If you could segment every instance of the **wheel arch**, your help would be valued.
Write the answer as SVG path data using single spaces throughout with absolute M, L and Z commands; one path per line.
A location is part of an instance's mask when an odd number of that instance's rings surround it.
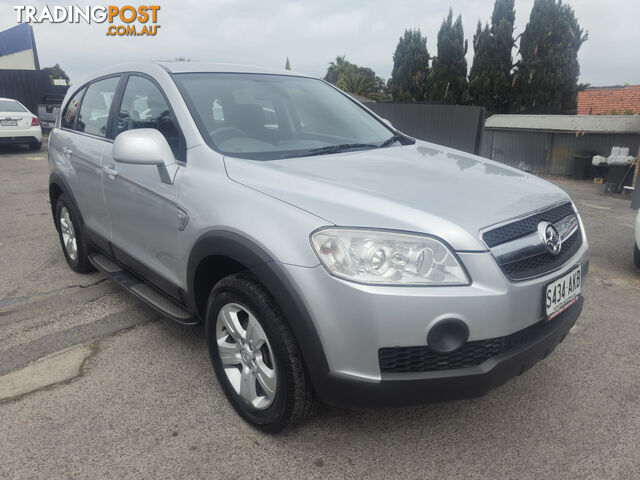
M 75 210 L 79 218 L 81 225 L 84 225 L 84 221 L 76 200 L 71 190 L 63 177 L 56 173 L 51 173 L 49 180 L 49 196 L 52 215 L 56 229 L 58 228 L 56 218 L 56 204 L 58 199 L 63 193 L 67 195 L 72 203 Z
M 321 388 L 329 372 L 328 363 L 317 331 L 310 314 L 296 288 L 293 281 L 282 266 L 277 262 L 260 246 L 253 241 L 237 233 L 225 230 L 214 230 L 201 235 L 195 243 L 190 254 L 187 267 L 187 294 L 189 306 L 204 319 L 207 299 L 211 288 L 221 279 L 230 274 L 243 270 L 249 270 L 273 297 L 282 310 L 297 342 L 312 383 L 317 393 Z M 209 277 L 205 274 L 211 270 Z

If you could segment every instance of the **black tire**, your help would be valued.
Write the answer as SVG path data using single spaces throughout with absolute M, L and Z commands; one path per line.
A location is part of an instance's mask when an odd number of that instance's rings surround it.
M 30 150 L 34 151 L 38 151 L 41 150 L 42 144 L 41 142 L 32 142 L 34 143 L 30 143 L 29 146 Z
M 272 297 L 250 272 L 242 272 L 224 278 L 212 289 L 208 301 L 205 322 L 206 335 L 211 361 L 220 385 L 231 404 L 243 419 L 256 428 L 269 433 L 278 433 L 299 423 L 312 411 L 314 396 L 296 340 L 280 308 Z M 261 410 L 246 401 L 236 392 L 224 370 L 218 349 L 218 343 L 216 337 L 216 324 L 218 315 L 223 306 L 231 303 L 239 304 L 253 315 L 265 333 L 275 358 L 275 370 L 277 375 L 275 396 L 269 406 Z
M 634 261 L 635 265 L 639 270 L 640 268 L 640 249 L 637 243 L 636 242 L 634 249 Z
M 55 224 L 58 231 L 60 242 L 66 261 L 71 269 L 79 273 L 92 272 L 93 268 L 88 258 L 89 248 L 84 238 L 78 214 L 68 196 L 63 192 L 57 199 L 55 211 Z M 76 242 L 76 254 L 74 259 L 67 250 L 63 236 L 63 230 L 61 226 L 61 215 L 64 207 L 68 212 Z

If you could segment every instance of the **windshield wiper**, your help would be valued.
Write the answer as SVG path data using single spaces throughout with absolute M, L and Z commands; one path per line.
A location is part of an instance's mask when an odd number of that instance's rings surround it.
M 379 148 L 379 146 L 374 144 L 358 143 L 350 143 L 348 144 L 343 144 L 333 145 L 311 149 L 301 152 L 294 153 L 286 155 L 280 158 L 287 158 L 296 157 L 311 156 L 343 152 L 352 150 L 365 149 L 370 149 Z
M 383 148 L 388 147 L 395 143 L 396 142 L 400 142 L 402 143 L 406 138 L 405 136 L 397 133 L 390 138 L 381 144 L 380 143 L 379 148 Z

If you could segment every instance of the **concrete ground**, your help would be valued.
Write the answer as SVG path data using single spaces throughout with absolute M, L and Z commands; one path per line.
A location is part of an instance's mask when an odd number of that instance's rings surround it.
M 0 377 L 14 391 L 18 380 L 33 380 L 49 364 L 55 383 L 32 393 L 21 393 L 0 402 L 0 478 L 358 478 L 456 478 L 579 479 L 640 478 L 640 274 L 632 265 L 634 214 L 628 200 L 604 195 L 602 185 L 550 178 L 572 195 L 583 217 L 591 247 L 591 269 L 584 288 L 586 299 L 583 314 L 567 339 L 545 361 L 482 398 L 413 408 L 355 411 L 325 407 L 300 428 L 281 436 L 265 436 L 245 424 L 230 408 L 213 376 L 201 328 L 183 328 L 165 320 L 100 274 L 76 275 L 66 266 L 51 218 L 48 201 L 46 153 L 4 148 L 0 152 Z M 55 367 L 66 359 L 67 370 Z

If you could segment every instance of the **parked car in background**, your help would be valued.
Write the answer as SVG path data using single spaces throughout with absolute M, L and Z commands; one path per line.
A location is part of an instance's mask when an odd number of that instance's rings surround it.
M 254 426 L 274 433 L 304 419 L 316 398 L 328 404 L 353 406 L 399 405 L 480 396 L 543 360 L 567 335 L 582 309 L 581 287 L 588 269 L 588 244 L 579 214 L 569 196 L 551 183 L 487 159 L 409 138 L 328 82 L 290 72 L 188 62 L 123 65 L 105 70 L 70 88 L 49 142 L 50 202 L 62 249 L 70 268 L 81 273 L 97 268 L 167 317 L 184 324 L 204 323 L 210 358 L 222 389 L 237 412 Z
M 60 106 L 65 95 L 57 94 L 51 94 L 49 95 L 45 95 L 44 99 L 44 103 L 38 105 L 38 117 L 40 121 L 43 132 L 48 133 L 55 125 L 56 120 L 60 113 Z
M 42 131 L 38 117 L 29 111 L 26 107 L 16 100 L 7 98 L 0 97 L 0 144 L 22 144 L 27 145 L 33 150 L 40 150 L 42 143 Z
M 635 237 L 634 258 L 634 262 L 636 267 L 640 269 L 640 209 L 636 218 L 635 231 Z

